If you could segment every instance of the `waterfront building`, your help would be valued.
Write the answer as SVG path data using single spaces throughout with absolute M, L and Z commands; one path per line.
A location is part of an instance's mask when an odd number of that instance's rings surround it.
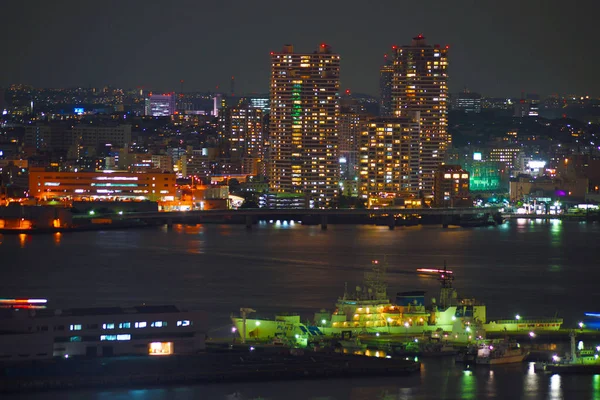
M 276 209 L 302 209 L 309 208 L 311 204 L 307 204 L 307 198 L 303 194 L 293 193 L 269 193 L 264 193 L 259 196 L 259 208 Z
M 71 200 L 87 199 L 92 200 L 148 200 L 162 202 L 174 201 L 176 193 L 176 178 L 174 173 L 153 172 L 137 173 L 118 171 L 84 172 L 64 172 L 48 171 L 44 168 L 31 167 L 29 171 L 29 184 L 30 196 L 39 201 L 47 201 L 52 199 Z
M 145 100 L 145 116 L 166 117 L 170 116 L 174 114 L 176 110 L 176 97 L 174 93 L 162 94 L 162 95 L 150 93 L 148 97 Z
M 399 46 L 394 46 L 392 91 L 394 115 L 400 117 L 404 117 L 419 110 L 421 123 L 419 160 L 420 186 L 424 197 L 431 197 L 433 193 L 434 177 L 438 167 L 444 160 L 445 154 L 450 145 L 451 141 L 447 128 L 448 77 L 447 73 L 448 63 L 448 46 L 444 47 L 437 45 L 431 46 L 427 44 L 423 35 L 419 35 L 413 39 L 411 45 Z
M 10 332 L 0 338 L 0 359 L 11 361 L 30 359 L 50 359 L 54 357 L 68 358 L 73 356 L 92 357 L 107 357 L 121 355 L 138 355 L 165 356 L 183 354 L 193 354 L 205 349 L 206 313 L 199 311 L 185 311 L 171 305 L 121 307 L 87 308 L 77 308 L 56 310 L 43 308 L 46 299 L 20 300 L 4 299 L 2 306 L 8 307 L 0 318 L 4 330 Z
M 292 45 L 286 45 L 281 52 L 271 52 L 271 107 L 269 132 L 270 138 L 270 187 L 272 192 L 301 194 L 312 200 L 316 207 L 328 207 L 338 195 L 339 168 L 338 131 L 340 109 L 339 100 L 339 74 L 340 56 L 333 53 L 330 46 L 323 43 L 315 53 L 296 53 Z
M 434 191 L 434 205 L 437 207 L 468 207 L 473 206 L 469 196 L 470 173 L 458 165 L 441 165 L 436 172 Z
M 589 179 L 582 177 L 572 179 L 560 178 L 553 178 L 545 177 L 536 179 L 530 176 L 520 176 L 510 180 L 509 188 L 510 202 L 538 200 L 538 202 L 542 201 L 548 203 L 556 201 L 567 200 L 584 201 L 588 192 Z
M 361 131 L 359 160 L 360 192 L 363 198 L 391 195 L 408 198 L 415 197 L 420 193 L 419 160 L 419 148 L 420 120 L 418 113 L 412 118 L 384 118 L 380 117 L 367 119 Z

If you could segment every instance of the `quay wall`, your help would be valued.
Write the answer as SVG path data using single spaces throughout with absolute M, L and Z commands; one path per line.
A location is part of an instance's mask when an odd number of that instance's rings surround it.
M 191 356 L 84 358 L 57 359 L 46 361 L 34 361 L 16 364 L 5 364 L 0 367 L 0 392 L 15 392 L 93 387 L 103 387 L 140 386 L 173 384 L 272 380 L 309 379 L 342 377 L 395 376 L 419 372 L 421 364 L 401 359 L 391 359 L 354 356 L 326 355 L 313 352 L 297 356 L 274 354 L 237 353 L 207 353 Z

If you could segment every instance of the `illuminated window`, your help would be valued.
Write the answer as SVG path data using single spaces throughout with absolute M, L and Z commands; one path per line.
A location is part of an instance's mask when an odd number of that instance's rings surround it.
M 115 328 L 115 324 L 113 323 L 109 323 L 107 324 L 103 324 L 102 328 L 106 330 L 110 330 Z
M 167 326 L 167 322 L 165 321 L 156 321 L 151 323 L 151 327 L 156 327 L 160 328 L 161 327 L 165 327 Z
M 82 341 L 82 337 L 80 336 L 74 336 L 70 337 L 69 341 L 72 342 L 80 342 Z
M 70 325 L 70 329 L 71 331 L 78 330 L 82 330 L 82 326 L 81 324 L 78 324 L 74 325 Z
M 124 323 L 119 323 L 119 329 L 124 329 L 131 328 L 131 323 L 129 322 L 122 322 Z
M 149 355 L 169 355 L 173 354 L 173 343 L 171 342 L 153 342 L 149 344 Z
M 148 325 L 147 324 L 146 322 L 135 322 L 135 328 L 144 328 Z
M 126 341 L 131 340 L 131 335 L 127 334 L 122 334 L 118 335 L 101 335 L 100 338 L 101 341 Z
M 189 326 L 191 325 L 191 321 L 187 320 L 179 320 L 181 321 L 177 321 L 177 326 Z

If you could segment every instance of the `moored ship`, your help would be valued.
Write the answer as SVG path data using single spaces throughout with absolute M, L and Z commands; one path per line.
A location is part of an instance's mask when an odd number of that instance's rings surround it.
M 480 345 L 477 351 L 476 364 L 481 365 L 491 365 L 515 363 L 522 363 L 529 353 L 517 344 L 515 343 L 506 343 L 492 344 L 484 344 Z
M 339 298 L 332 313 L 322 310 L 315 313 L 313 321 L 305 324 L 301 323 L 299 315 L 277 315 L 275 320 L 259 319 L 249 319 L 245 317 L 232 317 L 233 324 L 243 339 L 266 340 L 277 337 L 288 337 L 296 341 L 298 345 L 305 345 L 310 341 L 321 336 L 339 336 L 345 332 L 350 332 L 354 335 L 368 334 L 407 335 L 425 334 L 452 342 L 463 343 L 471 342 L 485 337 L 485 332 L 500 332 L 524 330 L 559 330 L 562 319 L 543 319 L 529 320 L 525 319 L 486 321 L 486 305 L 472 298 L 459 298 L 453 286 L 454 274 L 444 266 L 444 269 L 418 269 L 420 273 L 437 274 L 441 286 L 439 300 L 431 299 L 431 304 L 426 307 L 424 292 L 399 292 L 395 304 L 389 300 L 385 278 L 387 265 L 373 260 L 370 271 L 366 272 L 363 286 L 357 286 L 355 291 L 351 293 L 346 286 L 343 296 Z

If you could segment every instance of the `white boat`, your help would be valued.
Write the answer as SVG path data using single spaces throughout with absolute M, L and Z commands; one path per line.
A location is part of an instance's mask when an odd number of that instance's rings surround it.
M 516 363 L 522 363 L 529 353 L 522 348 L 518 344 L 508 343 L 500 343 L 498 344 L 483 344 L 479 346 L 476 359 L 476 364 L 490 365 Z

